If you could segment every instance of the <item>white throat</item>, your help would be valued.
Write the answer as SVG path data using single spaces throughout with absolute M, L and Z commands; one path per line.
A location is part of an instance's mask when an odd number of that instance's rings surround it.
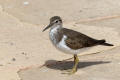
M 62 26 L 58 25 L 52 28 L 51 29 L 49 33 L 49 36 L 51 41 L 54 45 L 57 44 L 57 39 L 56 38 L 58 37 L 56 37 L 58 33 L 58 30 L 62 28 L 60 27 Z

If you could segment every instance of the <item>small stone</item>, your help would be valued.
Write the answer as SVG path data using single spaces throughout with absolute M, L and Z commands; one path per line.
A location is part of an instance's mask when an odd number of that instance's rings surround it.
M 25 54 L 23 51 L 21 54 Z
M 15 44 L 11 42 L 10 45 L 14 45 Z
M 16 61 L 15 57 L 14 59 L 13 57 L 12 61 Z
M 79 12 L 82 12 L 82 10 L 79 10 Z
M 30 3 L 27 1 L 26 1 L 22 4 L 27 5 Z
M 27 55 L 27 53 L 23 52 L 20 54 Z

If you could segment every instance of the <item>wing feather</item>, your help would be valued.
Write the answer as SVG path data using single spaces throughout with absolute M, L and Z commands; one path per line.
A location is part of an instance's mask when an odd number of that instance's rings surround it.
M 90 47 L 96 45 L 98 41 L 98 40 L 92 38 L 86 35 L 76 31 L 64 28 L 63 27 L 62 33 L 67 36 L 67 39 L 65 41 L 68 47 L 72 48 L 73 49 L 78 49 L 86 47 Z

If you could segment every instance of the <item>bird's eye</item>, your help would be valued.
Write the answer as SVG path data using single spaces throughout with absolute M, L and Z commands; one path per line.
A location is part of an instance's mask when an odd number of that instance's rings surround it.
M 55 21 L 55 23 L 58 23 L 58 21 Z

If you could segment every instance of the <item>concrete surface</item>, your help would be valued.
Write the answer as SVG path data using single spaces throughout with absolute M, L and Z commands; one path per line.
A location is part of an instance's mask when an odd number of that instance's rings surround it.
M 36 1 L 30 0 L 0 0 L 0 56 L 0 75 L 1 80 L 46 80 L 51 79 L 51 80 L 55 79 L 60 80 L 70 80 L 74 79 L 81 80 L 119 80 L 120 76 L 119 74 L 120 62 L 119 45 L 120 47 L 120 23 L 119 25 L 120 19 L 120 11 L 119 9 L 120 5 L 120 1 L 118 0 L 99 0 L 101 1 L 95 0 L 75 0 L 50 0 L 52 1 L 44 0 L 34 0 Z M 72 57 L 72 55 L 63 54 L 63 53 L 56 50 L 50 42 L 48 36 L 48 31 L 42 33 L 42 29 L 49 23 L 49 19 L 51 16 L 55 16 L 56 15 L 60 16 L 63 18 L 64 24 L 65 27 L 73 29 L 81 32 L 95 38 L 100 39 L 105 39 L 110 43 L 114 44 L 116 46 L 112 47 L 98 46 L 91 49 L 83 53 L 79 54 L 80 56 L 79 68 L 77 73 L 73 75 L 69 76 L 67 75 L 61 74 L 63 69 L 68 69 L 72 67 L 72 60 L 62 62 L 58 62 L 56 61 L 61 61 Z M 100 52 L 97 54 L 93 54 L 91 53 L 96 53 L 94 52 Z M 87 54 L 92 54 L 90 55 L 85 55 Z
M 35 68 L 29 69 L 25 71 L 24 70 L 19 72 L 19 74 L 22 79 L 23 80 L 57 80 L 55 79 L 60 80 L 77 80 L 75 79 L 80 80 L 119 80 L 120 78 L 120 73 L 119 75 L 120 69 L 119 71 L 120 65 L 120 59 L 119 61 L 120 54 L 119 56 L 120 47 L 117 48 L 113 50 L 103 52 L 103 53 L 86 56 L 82 56 L 78 58 L 80 58 L 80 61 L 78 67 L 78 72 L 73 75 L 61 74 L 63 73 L 65 69 L 71 69 L 73 64 L 73 62 L 69 61 L 57 62 L 56 64 L 56 60 L 50 60 L 46 61 L 46 66 L 41 68 Z M 50 63 L 51 63 L 51 65 L 47 65 Z

